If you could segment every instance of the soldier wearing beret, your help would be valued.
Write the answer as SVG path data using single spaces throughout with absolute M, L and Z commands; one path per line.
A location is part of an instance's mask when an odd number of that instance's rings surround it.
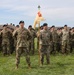
M 49 24 L 45 23 L 43 25 L 43 30 L 40 31 L 40 35 L 39 36 L 40 40 L 39 38 L 40 50 L 40 57 L 41 65 L 43 65 L 44 59 L 44 55 L 46 55 L 46 58 L 47 64 L 50 64 L 50 49 L 51 37 L 51 33 L 48 29 L 48 25 Z
M 10 34 L 11 34 L 9 30 L 8 32 L 7 25 L 3 25 L 3 29 L 0 34 L 2 38 L 2 47 L 4 57 L 6 54 L 10 55 Z
M 30 61 L 29 51 L 28 46 L 28 42 L 31 38 L 31 36 L 29 32 L 25 27 L 24 29 L 24 23 L 25 25 L 24 21 L 20 21 L 19 24 L 20 26 L 13 34 L 14 37 L 17 38 L 16 52 L 16 70 L 18 68 L 20 61 L 20 57 L 23 52 L 26 56 L 26 61 L 28 65 L 29 68 L 31 68 Z
M 52 35 L 52 46 L 51 44 L 52 48 L 51 46 L 52 50 L 51 53 L 55 54 L 57 52 L 57 48 L 58 38 L 57 30 L 56 32 L 55 26 L 52 26 L 51 30 L 53 31 L 51 31 Z
M 62 31 L 62 51 L 63 55 L 64 53 L 68 54 L 70 51 L 70 35 L 67 25 L 64 25 L 64 29 Z
M 32 27 L 33 26 L 29 25 L 28 30 L 30 33 L 32 38 L 31 39 L 29 42 L 29 49 L 33 56 L 34 52 L 34 40 L 36 36 L 36 32 L 35 31 Z

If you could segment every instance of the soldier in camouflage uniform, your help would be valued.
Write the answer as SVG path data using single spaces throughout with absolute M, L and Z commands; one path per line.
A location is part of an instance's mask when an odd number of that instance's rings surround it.
M 0 51 L 2 51 L 2 37 L 0 35 Z M 0 34 L 1 32 L 3 30 L 0 30 Z
M 25 52 L 26 56 L 26 61 L 28 65 L 29 69 L 31 67 L 30 64 L 30 59 L 28 46 L 28 42 L 31 38 L 31 36 L 29 32 L 25 27 L 24 29 L 24 21 L 21 21 L 19 22 L 20 26 L 13 34 L 14 37 L 17 38 L 17 42 L 16 51 L 16 67 L 17 69 L 20 62 L 20 58 L 21 54 Z
M 74 45 L 74 29 L 73 27 L 70 31 L 70 53 L 74 52 L 73 51 Z
M 68 54 L 70 51 L 70 35 L 69 31 L 67 27 L 67 25 L 65 25 L 63 30 L 62 31 L 62 52 L 63 54 L 66 53 Z
M 54 53 L 55 54 L 57 50 L 58 37 L 57 31 L 55 30 L 55 26 L 52 26 L 51 30 L 52 28 L 52 33 L 51 31 L 52 35 L 52 43 L 51 47 L 52 49 L 51 53 Z
M 14 51 L 16 51 L 17 39 L 17 37 L 13 37 L 14 43 Z M 19 27 L 19 25 L 16 25 L 16 27 L 14 31 L 12 32 L 15 33 L 16 31 Z
M 33 55 L 34 53 L 34 48 L 35 50 L 34 45 L 34 40 L 36 36 L 36 32 L 35 31 L 32 27 L 31 24 L 28 28 L 28 29 L 30 33 L 32 38 L 31 39 L 29 42 L 29 48 L 30 52 L 32 52 Z
M 58 29 L 57 30 L 58 38 L 57 49 L 58 52 L 61 52 L 61 48 L 62 38 L 61 40 L 62 34 L 62 29 L 60 28 Z
M 10 31 L 10 38 L 8 39 L 12 39 L 10 41 L 10 53 L 12 54 L 14 51 L 14 40 L 12 34 L 13 33 L 11 28 L 9 27 L 6 28 Z
M 43 26 L 43 30 L 40 31 L 39 39 L 40 37 L 39 41 L 40 40 L 39 42 L 40 46 L 40 57 L 41 65 L 43 65 L 44 59 L 44 55 L 46 55 L 47 64 L 50 64 L 50 47 L 51 37 L 51 33 L 48 29 L 47 23 L 44 23 Z
M 3 54 L 5 57 L 6 54 L 10 55 L 10 31 L 7 30 L 7 25 L 3 25 L 3 29 L 0 34 L 2 38 L 2 46 Z

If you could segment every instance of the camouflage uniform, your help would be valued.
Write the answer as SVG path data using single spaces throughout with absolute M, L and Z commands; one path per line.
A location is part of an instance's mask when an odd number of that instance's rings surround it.
M 70 35 L 70 53 L 74 52 L 73 51 L 74 45 L 74 32 L 71 32 Z
M 0 51 L 2 51 L 2 37 L 0 35 Z M 1 31 L 0 33 L 1 35 Z
M 39 39 L 40 41 L 39 40 L 40 48 L 40 60 L 42 65 L 43 65 L 44 59 L 44 55 L 46 55 L 47 64 L 51 63 L 50 62 L 50 57 L 49 59 L 50 53 L 50 44 L 51 38 L 51 34 L 49 30 L 41 30 L 39 38 L 41 39 Z
M 30 66 L 30 59 L 28 45 L 28 39 L 29 41 L 31 37 L 30 34 L 26 28 L 18 28 L 13 34 L 14 37 L 17 38 L 16 52 L 16 65 L 17 67 L 20 62 L 20 57 L 23 51 L 24 53 L 25 51 L 26 56 L 26 60 L 29 66 Z
M 63 54 L 66 53 L 68 54 L 70 51 L 70 35 L 68 30 L 63 29 L 62 32 L 62 52 Z
M 54 31 L 56 30 L 52 31 L 52 47 L 51 45 L 52 51 L 50 52 L 55 54 L 57 50 L 58 37 L 58 35 L 56 31 Z
M 4 29 L 2 30 L 0 35 L 2 36 L 2 46 L 3 53 L 4 57 L 6 54 L 10 55 L 10 31 Z
M 33 29 L 29 30 L 30 33 L 32 38 L 31 39 L 29 42 L 29 51 L 33 52 L 31 53 L 34 54 L 34 48 L 35 50 L 34 45 L 34 40 L 36 36 L 35 30 Z
M 15 49 L 14 46 L 14 40 L 12 34 L 11 32 L 10 36 L 10 40 L 11 38 L 10 43 L 11 55 L 13 53 Z
M 14 50 L 16 53 L 16 49 L 17 41 L 17 37 L 13 37 L 14 42 L 13 40 L 14 44 Z M 17 29 L 13 31 L 13 35 L 15 33 Z
M 58 38 L 57 49 L 58 52 L 61 52 L 61 46 L 62 38 L 61 40 L 62 34 L 61 32 L 57 32 L 58 36 Z

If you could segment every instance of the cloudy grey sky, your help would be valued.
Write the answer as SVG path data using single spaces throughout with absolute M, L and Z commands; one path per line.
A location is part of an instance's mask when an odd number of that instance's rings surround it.
M 24 20 L 27 28 L 29 26 L 27 25 L 33 24 L 35 18 L 38 10 L 37 6 L 38 7 L 39 4 L 41 7 L 41 11 L 43 15 L 43 17 L 47 20 L 45 21 L 40 23 L 43 24 L 45 22 L 46 22 L 50 25 L 49 26 L 55 25 L 56 26 L 63 26 L 65 24 L 69 24 L 67 25 L 73 27 L 74 25 L 74 0 L 0 0 L 0 24 L 11 23 L 18 24 L 20 20 Z

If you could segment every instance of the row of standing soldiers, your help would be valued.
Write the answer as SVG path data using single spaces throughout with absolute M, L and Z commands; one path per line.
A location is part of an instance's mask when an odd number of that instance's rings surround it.
M 16 63 L 17 68 L 18 66 L 18 65 L 20 62 L 20 56 L 23 51 L 24 50 L 26 54 L 26 60 L 30 68 L 30 59 L 28 54 L 31 52 L 33 55 L 35 51 L 35 39 L 37 36 L 38 42 L 37 41 L 38 46 L 38 50 L 40 51 L 41 64 L 43 64 L 44 57 L 44 53 L 46 55 L 47 63 L 48 64 L 50 63 L 49 59 L 49 55 L 50 53 L 53 54 L 57 54 L 55 53 L 60 52 L 64 54 L 67 53 L 65 54 L 71 53 L 73 52 L 74 44 L 74 28 L 70 29 L 69 30 L 66 24 L 63 28 L 60 28 L 56 30 L 55 26 L 52 26 L 49 30 L 48 28 L 48 24 L 46 23 L 43 24 L 43 26 L 41 26 L 39 31 L 37 33 L 37 31 L 33 29 L 31 25 L 28 27 L 28 30 L 22 26 L 24 26 L 24 21 L 20 21 L 19 23 L 20 27 L 17 25 L 15 30 L 13 31 L 9 29 L 7 25 L 3 25 L 3 29 L 4 30 L 0 31 L 0 49 L 3 53 L 4 57 L 5 55 L 9 55 L 12 54 L 15 50 L 16 54 L 16 60 L 17 58 Z M 24 47 L 25 47 L 25 49 L 21 48 Z
M 57 54 L 55 53 L 59 52 L 63 54 L 64 54 L 67 53 L 65 54 L 72 53 L 73 52 L 74 46 L 74 27 L 70 29 L 70 28 L 67 27 L 67 25 L 63 25 L 65 26 L 57 29 L 55 28 L 57 27 L 53 26 L 47 31 L 50 31 L 51 35 L 50 48 L 50 53 L 53 54 Z M 40 29 L 40 34 L 43 30 L 43 26 L 41 26 Z M 46 24 L 46 23 L 45 22 L 45 24 Z M 48 27 L 47 28 L 48 30 Z M 44 35 L 44 37 L 45 37 L 45 36 Z

